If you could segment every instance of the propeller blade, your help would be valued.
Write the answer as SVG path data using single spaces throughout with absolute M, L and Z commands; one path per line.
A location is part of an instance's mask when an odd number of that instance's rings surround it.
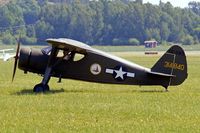
M 12 81 L 13 82 L 15 75 L 18 61 L 19 56 L 20 44 L 20 40 L 16 41 L 18 42 L 17 47 L 15 58 L 14 66 L 13 70 Z

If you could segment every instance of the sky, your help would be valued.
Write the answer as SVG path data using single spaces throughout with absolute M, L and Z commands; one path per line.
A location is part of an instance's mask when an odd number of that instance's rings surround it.
M 182 7 L 180 8 L 188 7 L 188 3 L 191 1 L 193 1 L 200 2 L 200 0 L 162 0 L 162 2 L 167 3 L 165 2 L 169 2 L 175 7 Z M 160 0 L 143 0 L 143 3 L 147 3 L 148 2 L 153 4 L 157 4 L 158 5 Z

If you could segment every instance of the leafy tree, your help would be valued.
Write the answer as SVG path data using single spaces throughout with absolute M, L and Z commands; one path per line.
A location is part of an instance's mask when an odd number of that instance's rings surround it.
M 48 38 L 52 37 L 52 34 L 51 34 L 54 29 L 53 28 L 50 24 L 45 22 L 45 21 L 42 20 L 40 21 L 36 24 L 35 29 L 37 39 L 42 40 L 44 40 Z
M 9 44 L 7 45 L 13 44 L 17 43 L 16 42 L 14 37 L 8 32 L 7 32 L 1 36 L 2 40 L 1 38 L 3 44 Z
M 22 44 L 24 44 L 27 45 L 25 44 L 31 45 L 36 43 L 37 42 L 36 38 L 24 36 L 21 36 L 20 40 Z
M 153 38 L 160 42 L 171 42 L 193 44 L 192 40 L 196 43 L 198 43 L 200 39 L 200 33 L 199 26 L 200 28 L 199 2 L 190 2 L 188 8 L 180 8 L 174 7 L 168 2 L 166 3 L 160 2 L 159 6 L 150 4 L 143 4 L 143 0 L 100 0 L 96 1 L 84 0 L 53 0 L 49 1 L 45 0 L 44 1 L 38 0 L 13 0 L 7 4 L 0 7 L 0 41 L 7 44 L 12 43 L 12 37 L 9 42 L 8 36 L 12 36 L 13 38 L 22 34 L 24 43 L 37 43 L 51 37 L 57 38 L 62 37 L 70 38 L 85 42 L 89 44 L 102 44 L 110 45 L 112 44 L 129 45 L 129 38 L 136 38 L 140 43 Z M 10 33 L 7 36 L 6 33 Z
M 115 45 L 129 45 L 129 43 L 127 39 L 121 38 L 115 38 L 112 40 L 112 44 Z
M 192 36 L 188 35 L 184 37 L 186 38 L 183 39 L 183 45 L 190 45 L 194 44 L 194 40 Z
M 102 37 L 103 35 L 104 24 L 103 13 L 103 4 L 100 0 L 100 2 L 90 2 L 90 5 L 89 5 L 91 9 L 91 12 L 93 12 L 92 17 L 92 32 L 91 30 L 92 38 L 91 43 L 93 43 L 94 45 L 94 43 L 98 44 L 102 43 L 103 39 Z
M 200 16 L 200 2 L 192 1 L 188 3 L 189 8 L 198 15 Z
M 160 28 L 160 34 L 161 40 L 168 40 L 168 39 L 170 32 L 168 26 L 168 24 L 164 22 L 162 22 Z
M 27 26 L 26 29 L 26 36 L 29 37 L 34 37 L 35 39 L 36 34 L 34 26 L 30 25 L 31 26 Z
M 130 45 L 139 45 L 140 43 L 138 39 L 134 38 L 130 38 L 128 41 Z
M 115 45 L 120 45 L 121 44 L 121 40 L 117 38 L 115 38 L 112 40 L 112 44 Z

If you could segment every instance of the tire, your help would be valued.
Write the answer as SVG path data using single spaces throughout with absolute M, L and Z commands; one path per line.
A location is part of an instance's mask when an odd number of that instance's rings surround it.
M 44 85 L 41 83 L 36 85 L 35 86 L 33 90 L 33 92 L 39 93 L 44 92 L 50 91 L 49 90 L 49 86 L 48 85 Z

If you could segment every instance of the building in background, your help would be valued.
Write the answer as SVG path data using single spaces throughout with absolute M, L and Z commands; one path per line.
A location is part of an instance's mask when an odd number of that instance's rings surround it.
M 145 48 L 153 48 L 157 47 L 158 43 L 157 41 L 153 40 L 151 41 L 146 41 L 144 42 L 145 46 Z

